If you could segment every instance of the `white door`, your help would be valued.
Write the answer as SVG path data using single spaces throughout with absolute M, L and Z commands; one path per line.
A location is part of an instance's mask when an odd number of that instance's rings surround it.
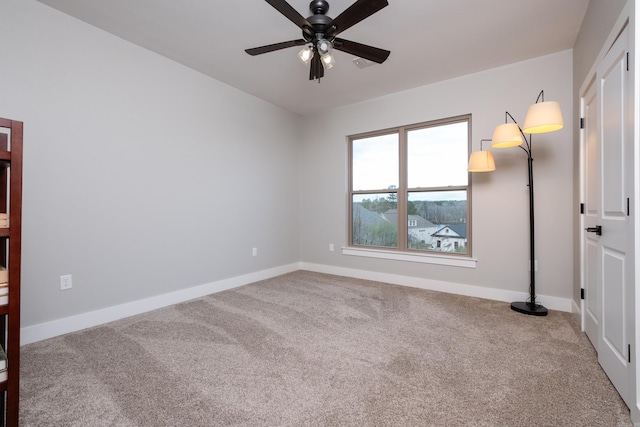
M 601 235 L 587 231 L 589 237 L 584 240 L 596 242 L 595 255 L 596 287 L 601 288 L 596 293 L 600 310 L 598 322 L 598 360 L 620 394 L 629 406 L 633 406 L 632 373 L 629 349 L 633 339 L 633 276 L 634 272 L 630 209 L 630 198 L 633 192 L 633 162 L 632 129 L 630 81 L 631 74 L 628 70 L 628 29 L 621 34 L 597 69 L 598 98 L 599 174 L 600 193 L 598 198 L 600 203 L 596 227 L 601 225 Z
M 584 203 L 583 228 L 594 228 L 598 225 L 600 216 L 600 171 L 599 167 L 600 149 L 598 131 L 598 106 L 596 98 L 596 82 L 592 82 L 582 97 L 582 111 L 581 115 L 583 119 L 582 142 L 583 146 L 582 153 L 583 183 L 582 191 Z M 599 269 L 598 268 L 599 236 L 594 233 L 584 233 L 582 241 L 582 259 L 584 298 L 583 315 L 584 329 L 594 348 L 598 348 L 601 293 L 601 288 L 598 284 Z

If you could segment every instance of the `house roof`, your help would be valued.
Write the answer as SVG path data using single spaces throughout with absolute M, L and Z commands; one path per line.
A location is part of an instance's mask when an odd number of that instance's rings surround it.
M 355 221 L 357 218 L 362 226 L 368 226 L 374 224 L 379 224 L 385 222 L 385 220 L 378 213 L 368 210 L 358 203 L 354 203 L 353 208 L 352 215 Z
M 453 224 L 444 226 L 434 233 L 431 237 L 454 237 L 467 238 L 467 228 L 466 224 Z M 446 232 L 447 228 L 457 235 L 455 236 Z
M 417 215 L 408 215 L 408 220 L 415 220 L 417 224 L 416 226 L 411 226 L 408 228 L 428 228 L 435 227 L 435 224 L 434 224 L 421 216 Z M 388 221 L 393 223 L 397 223 L 397 209 L 391 209 L 384 212 L 383 215 Z

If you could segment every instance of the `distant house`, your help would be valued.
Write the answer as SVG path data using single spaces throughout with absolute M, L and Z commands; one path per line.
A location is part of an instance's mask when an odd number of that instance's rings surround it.
M 432 235 L 439 227 L 421 216 L 417 215 L 408 215 L 408 228 L 409 248 L 418 248 L 430 245 L 432 244 Z M 393 224 L 397 224 L 397 209 L 390 209 L 382 214 L 382 217 Z
M 464 252 L 467 245 L 467 224 L 437 225 L 419 215 L 408 215 L 408 246 L 412 249 L 424 249 L 443 252 Z M 353 203 L 352 230 L 352 243 L 357 245 L 378 246 L 394 246 L 397 238 L 397 231 L 396 226 L 398 219 L 397 209 L 390 209 L 381 214 L 368 210 L 358 203 Z
M 446 252 L 459 252 L 461 249 L 466 248 L 467 242 L 467 224 L 454 224 L 443 226 L 436 232 L 432 235 L 432 250 Z

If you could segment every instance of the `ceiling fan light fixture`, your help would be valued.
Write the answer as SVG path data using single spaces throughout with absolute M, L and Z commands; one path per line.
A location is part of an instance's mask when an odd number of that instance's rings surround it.
M 299 51 L 298 56 L 301 61 L 305 64 L 307 64 L 310 62 L 314 55 L 314 53 L 311 47 L 309 46 L 305 46 L 304 48 Z
M 330 54 L 332 47 L 333 47 L 331 42 L 325 39 L 321 39 L 317 41 L 316 46 L 318 53 L 322 56 L 329 54 Z
M 321 57 L 323 66 L 324 66 L 325 70 L 327 70 L 331 68 L 335 65 L 335 60 L 333 56 L 329 53 L 327 54 L 326 54 Z

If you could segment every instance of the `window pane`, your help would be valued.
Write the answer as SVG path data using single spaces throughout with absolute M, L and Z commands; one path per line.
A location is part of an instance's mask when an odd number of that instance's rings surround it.
M 413 249 L 440 252 L 467 254 L 467 191 L 456 191 L 408 192 L 408 248 Z
M 408 165 L 408 188 L 444 187 L 449 186 L 465 186 L 468 182 L 467 164 L 468 160 L 468 122 L 463 122 L 434 126 L 416 130 L 412 130 L 407 133 Z
M 352 196 L 352 245 L 357 245 L 387 247 L 397 247 L 397 197 L 396 193 L 377 193 L 375 194 L 360 194 Z
M 467 233 L 470 207 L 468 199 L 469 183 L 467 167 L 469 147 L 470 114 L 435 121 L 383 130 L 349 137 L 349 172 L 350 228 L 349 245 L 361 246 L 440 253 L 471 255 L 471 244 Z
M 353 191 L 370 190 L 376 190 L 393 188 L 397 188 L 399 177 L 399 139 L 398 134 L 390 134 L 355 140 L 352 141 L 352 157 L 353 155 L 352 174 L 353 179 L 352 186 Z

